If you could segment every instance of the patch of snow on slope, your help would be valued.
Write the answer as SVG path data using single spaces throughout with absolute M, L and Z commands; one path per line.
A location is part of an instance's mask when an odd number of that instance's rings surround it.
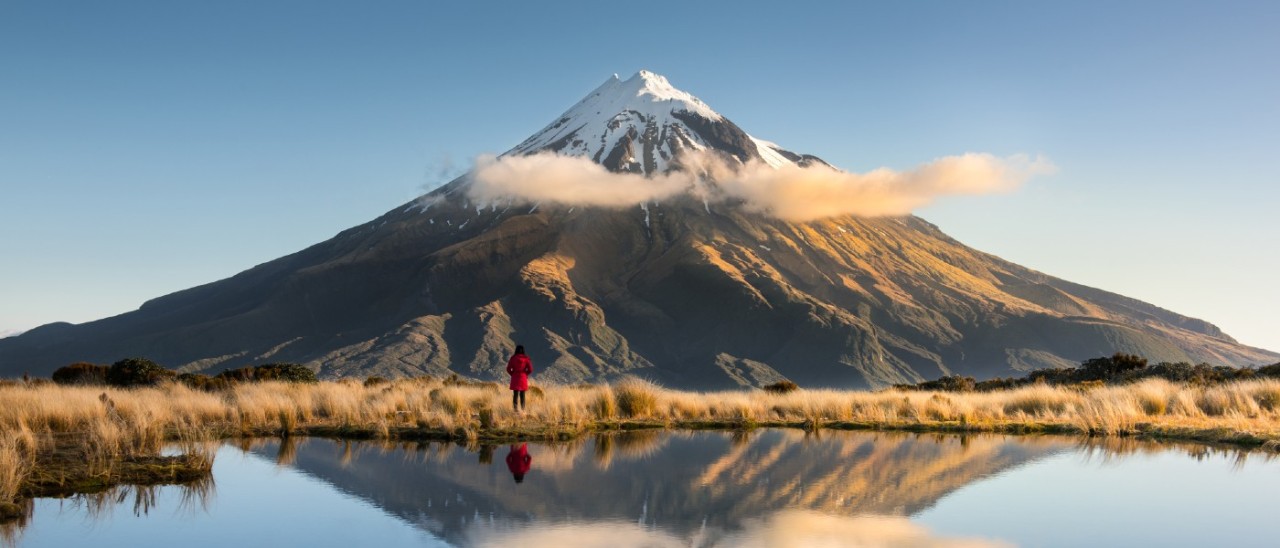
M 786 165 L 795 164 L 777 151 L 782 148 L 774 143 L 753 137 L 750 137 L 756 146 L 760 155 L 766 163 L 772 167 L 777 168 Z

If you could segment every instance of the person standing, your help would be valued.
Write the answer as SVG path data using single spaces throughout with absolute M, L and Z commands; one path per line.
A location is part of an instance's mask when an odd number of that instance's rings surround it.
M 522 412 L 526 407 L 526 398 L 525 394 L 528 389 L 528 380 L 533 371 L 531 359 L 526 355 L 523 345 L 518 345 L 508 362 L 506 370 L 511 377 L 509 387 L 513 392 L 513 407 L 516 412 Z

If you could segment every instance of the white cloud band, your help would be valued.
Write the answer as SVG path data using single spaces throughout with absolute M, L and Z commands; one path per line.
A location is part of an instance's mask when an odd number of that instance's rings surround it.
M 1020 155 L 1002 159 L 988 154 L 972 153 L 941 158 L 904 172 L 881 168 L 862 174 L 845 172 L 822 165 L 773 167 L 757 162 L 734 166 L 712 155 L 687 154 L 680 159 L 687 169 L 648 177 L 627 173 L 614 173 L 585 158 L 545 154 L 505 157 L 483 156 L 477 159 L 468 195 L 474 200 L 484 202 L 511 200 L 588 206 L 623 207 L 650 201 L 659 201 L 685 193 L 710 201 L 740 200 L 748 209 L 792 221 L 805 221 L 841 215 L 876 216 L 905 215 L 941 196 L 984 194 L 1012 190 L 1033 176 L 1053 171 L 1053 165 L 1045 158 Z

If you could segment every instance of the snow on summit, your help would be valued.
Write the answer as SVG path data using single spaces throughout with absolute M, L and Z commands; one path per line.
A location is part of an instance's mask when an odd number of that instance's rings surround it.
M 696 97 L 671 85 L 665 76 L 642 70 L 624 81 L 615 74 L 546 127 L 503 155 L 507 156 L 551 152 L 563 155 L 587 157 L 613 171 L 647 174 L 664 173 L 673 167 L 673 160 L 684 150 L 713 150 L 744 163 L 753 159 L 775 167 L 786 164 L 807 163 L 808 158 L 783 150 L 775 144 L 753 138 Z

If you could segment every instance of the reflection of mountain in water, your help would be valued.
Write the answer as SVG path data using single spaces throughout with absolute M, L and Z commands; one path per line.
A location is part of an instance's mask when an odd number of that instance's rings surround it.
M 299 469 L 453 541 L 463 540 L 469 527 L 508 527 L 528 522 L 595 521 L 632 522 L 687 536 L 705 530 L 735 530 L 747 522 L 786 509 L 814 510 L 837 515 L 874 514 L 910 515 L 929 507 L 950 492 L 982 478 L 1071 447 L 1069 440 L 1043 438 L 971 437 L 885 433 L 823 432 L 819 437 L 794 431 L 770 430 L 746 434 L 712 433 L 640 433 L 607 435 L 564 445 L 529 445 L 533 470 L 517 485 L 504 462 L 508 446 L 472 452 L 453 445 L 381 445 L 306 439 L 293 448 L 271 441 L 253 450 L 273 459 L 280 455 Z

